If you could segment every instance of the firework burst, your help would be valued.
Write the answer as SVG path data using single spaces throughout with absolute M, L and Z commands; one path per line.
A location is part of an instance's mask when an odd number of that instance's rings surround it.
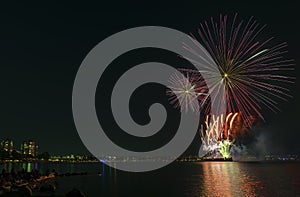
M 237 22 L 237 15 L 234 16 L 230 25 L 228 22 L 228 17 L 221 15 L 217 23 L 212 17 L 210 22 L 205 22 L 201 24 L 198 33 L 200 39 L 215 62 L 218 66 L 218 70 L 211 69 L 208 63 L 206 70 L 211 70 L 210 74 L 214 85 L 212 91 L 218 91 L 219 84 L 223 83 L 225 86 L 227 107 L 227 111 L 234 112 L 241 112 L 242 119 L 250 126 L 251 123 L 248 117 L 254 115 L 263 119 L 261 107 L 265 106 L 273 111 L 279 111 L 275 97 L 285 101 L 289 96 L 289 90 L 282 84 L 292 83 L 295 78 L 285 75 L 286 71 L 293 70 L 294 60 L 285 59 L 284 55 L 287 51 L 287 44 L 283 43 L 271 46 L 271 38 L 259 40 L 259 35 L 265 27 L 256 22 L 252 17 L 246 22 L 243 21 Z M 184 44 L 184 48 L 188 50 L 193 57 L 185 57 L 195 64 L 199 64 L 196 58 L 204 59 L 197 52 L 197 47 L 202 48 L 197 41 L 195 36 L 191 37 L 196 46 L 188 46 Z M 217 80 L 220 73 L 222 77 L 221 81 Z
M 194 112 L 198 112 L 201 106 L 201 103 L 205 102 L 206 98 L 208 97 L 208 93 L 202 88 L 204 83 L 205 83 L 201 76 L 197 73 L 184 72 L 184 69 L 177 69 L 182 72 L 184 73 L 182 74 L 176 74 L 176 73 L 170 77 L 169 82 L 170 85 L 168 87 L 167 94 L 169 97 L 170 104 L 171 104 L 176 108 L 181 110 L 181 112 L 188 112 L 186 111 L 191 110 Z

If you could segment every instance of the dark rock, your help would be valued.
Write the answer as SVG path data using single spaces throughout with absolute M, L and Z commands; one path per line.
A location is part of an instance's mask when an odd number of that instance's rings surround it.
M 85 197 L 85 195 L 80 191 L 76 189 L 73 189 L 67 193 L 66 194 L 67 197 Z
M 50 183 L 46 183 L 40 187 L 40 192 L 54 192 L 56 190 L 56 186 L 54 184 Z

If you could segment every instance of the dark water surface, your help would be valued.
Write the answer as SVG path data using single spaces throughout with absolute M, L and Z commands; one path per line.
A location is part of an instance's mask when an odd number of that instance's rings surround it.
M 54 169 L 59 173 L 88 172 L 88 175 L 64 177 L 59 177 L 55 179 L 57 186 L 56 194 L 63 194 L 69 191 L 73 188 L 77 188 L 83 192 L 86 196 L 182 196 L 190 197 L 195 196 L 300 196 L 300 162 L 212 162 L 184 163 L 176 162 L 168 166 L 155 171 L 142 173 L 130 173 L 116 170 L 99 163 L 28 163 L 22 164 L 18 163 L 12 164 L 11 163 L 1 164 L 0 169 L 4 168 L 9 170 L 13 167 L 17 170 L 21 168 L 28 169 L 36 168 L 43 172 Z M 103 176 L 96 175 L 99 171 Z

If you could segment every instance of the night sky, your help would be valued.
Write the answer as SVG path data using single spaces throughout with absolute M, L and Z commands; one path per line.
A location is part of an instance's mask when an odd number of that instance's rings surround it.
M 276 43 L 287 41 L 289 53 L 287 57 L 295 59 L 296 69 L 292 75 L 299 77 L 300 73 L 298 67 L 300 60 L 299 45 L 300 47 L 299 9 L 293 1 L 270 2 L 252 1 L 248 3 L 238 2 L 226 2 L 208 1 L 212 4 L 199 3 L 203 1 L 196 1 L 190 3 L 186 1 L 165 3 L 141 3 L 137 1 L 129 1 L 132 3 L 120 3 L 78 4 L 74 2 L 62 4 L 30 4 L 26 3 L 5 5 L 1 4 L 0 19 L 0 54 L 1 58 L 0 97 L 0 139 L 9 138 L 14 140 L 16 148 L 20 148 L 21 141 L 27 139 L 34 139 L 39 143 L 41 152 L 48 151 L 52 154 L 65 154 L 72 153 L 84 154 L 88 153 L 78 135 L 73 121 L 72 110 L 72 89 L 76 73 L 82 61 L 91 49 L 106 37 L 123 30 L 134 27 L 150 25 L 170 27 L 186 33 L 195 33 L 199 23 L 212 17 L 217 17 L 221 14 L 231 14 L 238 13 L 241 18 L 246 18 L 253 16 L 262 24 L 267 24 L 264 34 L 275 37 Z M 290 87 L 293 98 L 286 102 L 278 102 L 282 111 L 276 114 L 265 112 L 266 122 L 254 131 L 259 136 L 264 136 L 267 149 L 275 153 L 300 153 L 299 104 L 299 86 L 297 82 Z M 127 143 L 126 139 L 122 142 L 122 138 L 120 143 Z M 154 50 L 149 52 L 155 54 Z

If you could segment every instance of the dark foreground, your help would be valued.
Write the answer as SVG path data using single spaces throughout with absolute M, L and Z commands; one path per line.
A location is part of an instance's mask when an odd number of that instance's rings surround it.
M 55 169 L 58 175 L 64 173 L 64 176 L 56 176 L 55 178 L 44 181 L 43 183 L 53 184 L 56 189 L 52 192 L 43 192 L 38 189 L 32 190 L 32 196 L 76 196 L 75 191 L 79 195 L 92 196 L 184 196 L 188 197 L 199 196 L 294 196 L 300 196 L 300 173 L 300 162 L 221 162 L 217 161 L 211 162 L 207 161 L 205 162 L 175 162 L 170 165 L 155 171 L 140 173 L 131 173 L 116 170 L 100 163 L 40 163 L 36 166 L 41 173 L 45 173 L 46 169 Z M 77 172 L 87 172 L 87 174 L 81 174 Z M 68 194 L 72 189 L 74 194 Z M 73 190 L 75 188 L 80 191 Z
M 53 169 L 51 172 L 48 170 L 43 174 L 37 169 L 32 169 L 27 171 L 23 168 L 17 171 L 12 167 L 9 172 L 7 169 L 3 168 L 0 177 L 0 196 L 40 196 L 40 195 L 47 196 L 58 196 L 55 195 L 57 184 L 55 180 L 59 177 L 67 176 L 65 177 L 74 176 L 82 176 L 87 175 L 87 172 L 75 172 L 71 173 L 59 174 Z M 61 196 L 74 197 L 85 196 L 82 192 L 74 188 L 68 192 L 64 195 L 58 195 Z M 34 195 L 33 192 L 39 193 L 40 194 Z

